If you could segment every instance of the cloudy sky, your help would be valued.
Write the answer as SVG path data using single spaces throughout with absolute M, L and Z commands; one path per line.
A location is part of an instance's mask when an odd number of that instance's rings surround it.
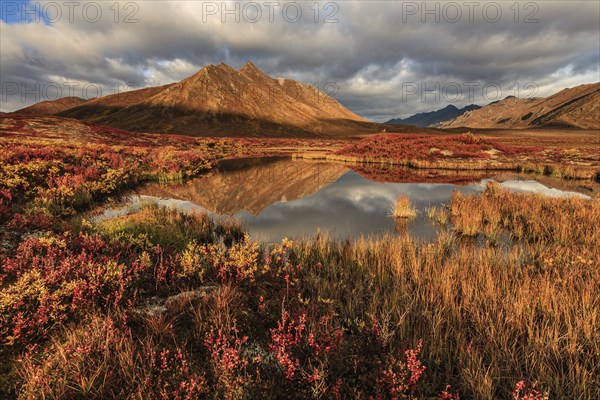
M 223 62 L 239 68 L 249 59 L 271 76 L 292 78 L 318 85 L 359 115 L 377 121 L 442 108 L 449 104 L 463 106 L 472 103 L 483 104 L 509 96 L 545 96 L 567 87 L 600 81 L 600 1 L 458 1 L 454 2 L 368 1 L 205 1 L 17 1 L 3 0 L 0 4 L 0 78 L 2 86 L 1 111 L 12 111 L 41 100 L 70 95 L 93 97 L 131 88 L 157 85 L 177 81 L 194 73 L 206 64 Z

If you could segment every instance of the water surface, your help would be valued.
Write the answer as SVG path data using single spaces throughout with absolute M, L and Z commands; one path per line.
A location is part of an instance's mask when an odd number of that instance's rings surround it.
M 253 238 L 262 241 L 279 241 L 284 237 L 295 239 L 311 236 L 318 232 L 340 239 L 353 239 L 362 236 L 376 236 L 401 230 L 418 239 L 431 240 L 435 238 L 440 228 L 428 219 L 425 212 L 428 207 L 448 205 L 454 191 L 470 194 L 483 192 L 488 181 L 495 177 L 488 173 L 465 174 L 407 170 L 395 170 L 387 174 L 359 169 L 360 173 L 340 164 L 332 163 L 280 160 L 253 160 L 225 164 L 216 172 L 181 184 L 169 185 L 152 184 L 143 187 L 128 197 L 125 203 L 104 211 L 100 218 L 107 218 L 133 210 L 145 202 L 154 202 L 188 212 L 206 212 L 217 219 L 232 217 L 238 219 Z M 514 191 L 536 193 L 549 196 L 577 196 L 589 198 L 587 194 L 548 186 L 530 178 L 512 174 L 496 177 L 502 186 Z M 399 195 L 407 195 L 419 212 L 416 218 L 400 226 L 390 214 Z M 387 182 L 387 180 L 400 180 L 403 182 Z

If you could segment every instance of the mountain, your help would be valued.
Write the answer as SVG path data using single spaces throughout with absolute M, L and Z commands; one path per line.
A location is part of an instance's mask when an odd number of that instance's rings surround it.
M 64 97 L 54 100 L 43 101 L 17 111 L 15 113 L 27 115 L 47 116 L 54 115 L 76 106 L 83 104 L 87 100 L 77 97 Z
M 518 98 L 511 96 L 499 101 L 494 102 L 482 108 L 468 112 L 448 122 L 441 124 L 443 128 L 459 127 L 482 128 L 520 128 L 544 126 L 581 128 L 586 129 L 600 129 L 600 81 L 599 83 L 582 85 L 572 88 L 568 88 L 546 98 Z
M 177 83 L 107 96 L 91 100 L 59 113 L 60 116 L 79 119 L 116 128 L 139 132 L 172 133 L 199 136 L 320 136 L 375 132 L 382 125 L 369 122 L 347 109 L 334 99 L 312 86 L 289 79 L 272 78 L 257 68 L 253 63 L 248 62 L 239 71 L 223 63 L 216 65 L 208 65 L 192 76 Z
M 449 105 L 442 109 L 435 111 L 416 114 L 405 119 L 392 119 L 386 122 L 388 124 L 403 124 L 423 127 L 434 126 L 440 125 L 438 124 L 454 119 L 467 112 L 481 108 L 479 105 L 472 104 L 460 109 L 453 105 Z

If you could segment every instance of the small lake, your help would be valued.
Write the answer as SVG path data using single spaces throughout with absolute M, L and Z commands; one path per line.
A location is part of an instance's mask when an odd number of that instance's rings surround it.
M 433 240 L 440 229 L 427 218 L 425 211 L 430 207 L 448 204 L 454 191 L 470 194 L 483 192 L 489 180 L 499 181 L 500 185 L 516 192 L 528 192 L 551 196 L 568 196 L 595 197 L 598 192 L 598 183 L 577 184 L 541 176 L 536 181 L 530 176 L 510 173 L 468 172 L 463 173 L 415 170 L 398 167 L 380 167 L 374 166 L 351 169 L 343 164 L 285 159 L 254 159 L 225 162 L 214 173 L 179 184 L 151 184 L 142 187 L 124 201 L 104 210 L 95 219 L 103 219 L 126 213 L 138 208 L 145 202 L 153 202 L 188 212 L 205 212 L 216 218 L 237 218 L 254 239 L 266 242 L 276 242 L 283 238 L 298 239 L 320 233 L 339 239 L 353 239 L 362 236 L 375 236 L 398 231 L 406 232 L 416 239 Z M 399 195 L 407 195 L 419 212 L 418 216 L 399 227 L 390 213 Z

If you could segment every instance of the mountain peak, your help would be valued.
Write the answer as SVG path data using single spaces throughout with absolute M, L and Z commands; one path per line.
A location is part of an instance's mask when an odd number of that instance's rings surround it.
M 220 64 L 208 64 L 203 67 L 197 72 L 193 75 L 181 81 L 182 82 L 190 81 L 194 81 L 202 77 L 206 77 L 212 75 L 220 75 L 225 72 L 238 72 L 233 68 L 223 62 L 218 63 Z
M 240 70 L 240 72 L 253 71 L 263 72 L 251 61 L 248 61 Z
M 264 78 L 269 78 L 270 80 L 270 77 L 256 66 L 253 62 L 249 61 L 239 70 L 240 74 L 250 77 L 255 78 L 259 77 Z
M 253 63 L 249 61 L 239 70 L 239 74 L 243 76 L 252 80 L 271 81 L 271 77 L 262 71 Z
M 220 64 L 210 64 L 204 67 L 205 68 L 218 70 L 227 71 L 235 71 L 235 69 L 227 64 L 223 62 L 218 63 Z

